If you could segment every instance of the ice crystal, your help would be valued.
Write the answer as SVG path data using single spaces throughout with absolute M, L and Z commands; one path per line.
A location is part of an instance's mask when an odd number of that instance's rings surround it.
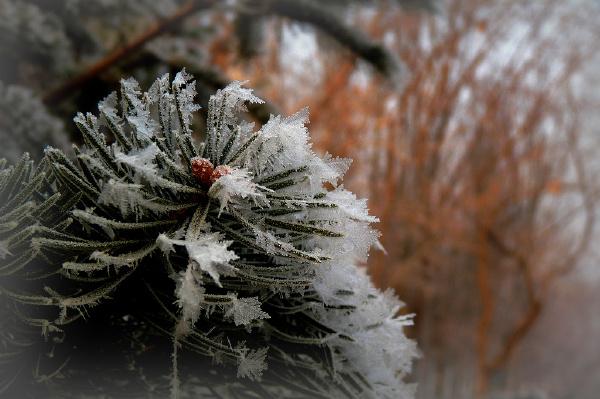
M 196 274 L 192 264 L 189 264 L 185 272 L 180 272 L 176 279 L 177 286 L 176 289 L 176 293 L 177 303 L 181 310 L 182 314 L 182 319 L 192 328 L 199 316 L 202 309 L 203 297 L 205 290 L 201 283 L 201 279 Z
M 216 284 L 220 285 L 220 275 L 231 276 L 235 274 L 235 268 L 228 262 L 238 259 L 238 255 L 226 248 L 231 245 L 232 241 L 222 241 L 222 236 L 216 232 L 205 236 L 198 240 L 186 243 L 185 245 L 191 261 L 198 265 L 201 270 L 209 274 Z
M 98 197 L 98 201 L 100 204 L 104 204 L 117 206 L 122 215 L 137 214 L 143 214 L 145 208 L 147 208 L 150 202 L 145 198 L 140 190 L 142 186 L 138 184 L 123 183 L 112 179 L 103 185 L 103 189 Z
M 267 368 L 266 359 L 268 348 L 267 347 L 256 350 L 251 350 L 247 352 L 244 351 L 239 361 L 237 373 L 238 377 L 247 377 L 253 380 L 259 380 L 264 372 Z
M 174 245 L 180 245 L 185 247 L 189 257 L 189 261 L 200 270 L 207 273 L 213 279 L 216 284 L 220 286 L 220 275 L 231 276 L 235 274 L 235 268 L 228 263 L 239 258 L 234 252 L 228 250 L 228 246 L 231 245 L 232 241 L 223 240 L 223 236 L 218 233 L 211 233 L 200 236 L 197 240 L 184 240 L 170 239 L 163 234 L 159 235 L 157 241 L 160 248 L 167 254 L 174 251 Z
M 265 312 L 261 310 L 261 303 L 257 297 L 247 298 L 240 298 L 234 297 L 230 308 L 225 315 L 227 317 L 232 317 L 236 326 L 250 324 L 252 321 L 262 319 L 267 319 L 271 317 Z
M 231 172 L 219 177 L 210 188 L 208 195 L 219 200 L 220 206 L 220 211 L 229 206 L 239 203 L 238 199 L 250 199 L 258 206 L 267 206 L 269 202 L 265 194 L 269 190 L 253 182 L 250 173 L 243 169 L 233 169 Z

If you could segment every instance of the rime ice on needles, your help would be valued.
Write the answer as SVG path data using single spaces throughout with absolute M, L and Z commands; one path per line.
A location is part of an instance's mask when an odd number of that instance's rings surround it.
M 124 279 L 160 276 L 156 261 L 164 261 L 164 281 L 176 280 L 170 292 L 153 293 L 156 299 L 173 298 L 162 305 L 175 320 L 174 365 L 179 344 L 193 343 L 195 351 L 238 363 L 238 376 L 256 379 L 266 372 L 266 362 L 272 360 L 311 369 L 315 374 L 336 376 L 330 381 L 347 397 L 412 398 L 413 388 L 402 380 L 409 372 L 416 350 L 414 343 L 406 338 L 402 329 L 411 323 L 410 317 L 396 317 L 402 302 L 375 289 L 366 274 L 357 264 L 366 260 L 370 247 L 378 242 L 378 234 L 370 225 L 378 220 L 368 214 L 366 203 L 340 185 L 351 161 L 328 156 L 320 157 L 310 148 L 307 108 L 289 117 L 273 116 L 260 130 L 240 118 L 247 102 L 262 102 L 238 81 L 217 92 L 209 101 L 205 142 L 199 146 L 192 137 L 195 110 L 193 79 L 183 71 L 171 82 L 168 75 L 159 78 L 146 93 L 133 79 L 122 80 L 120 95 L 112 94 L 99 104 L 100 116 L 78 114 L 75 120 L 83 135 L 85 147 L 76 150 L 77 164 L 52 147 L 45 152 L 56 189 L 67 194 L 80 193 L 73 206 L 74 226 L 37 241 L 41 251 L 61 251 L 68 255 L 63 265 L 65 275 L 72 278 L 93 277 L 105 285 L 82 291 L 74 298 L 59 297 L 64 309 L 102 304 Z M 306 352 L 294 354 L 285 353 L 286 342 L 305 346 Z M 60 294 L 35 300 L 54 303 Z M 174 384 L 178 381 L 174 366 Z
M 121 163 L 128 165 L 138 172 L 145 176 L 156 174 L 156 166 L 153 162 L 159 150 L 155 144 L 151 144 L 141 150 L 126 154 L 119 152 L 116 153 L 116 160 Z
M 193 81 L 193 77 L 184 71 L 177 74 L 172 85 L 180 121 L 180 126 L 183 130 L 183 133 L 189 133 L 193 113 L 199 110 L 200 106 L 194 103 L 195 89 L 191 82 Z

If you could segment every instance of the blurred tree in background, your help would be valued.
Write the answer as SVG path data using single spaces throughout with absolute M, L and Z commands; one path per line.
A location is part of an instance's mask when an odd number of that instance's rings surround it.
M 7 143 L 0 155 L 11 158 L 24 149 L 40 156 L 39 143 L 65 148 L 76 131 L 71 120 L 76 110 L 92 110 L 98 100 L 117 87 L 120 77 L 133 75 L 146 87 L 158 74 L 186 69 L 197 77 L 201 102 L 206 103 L 209 94 L 233 80 L 248 80 L 269 103 L 250 107 L 250 117 L 261 124 L 278 109 L 288 114 L 310 104 L 311 129 L 319 150 L 356 159 L 347 185 L 369 198 L 373 213 L 381 217 L 382 242 L 387 252 L 373 257 L 367 266 L 380 287 L 393 287 L 417 315 L 414 333 L 424 355 L 415 374 L 420 398 L 523 397 L 593 398 L 600 389 L 600 346 L 595 342 L 599 332 L 596 262 L 598 173 L 598 115 L 600 76 L 597 70 L 599 8 L 593 1 L 375 0 L 303 0 L 83 1 L 0 0 L 0 133 Z M 39 108 L 40 123 L 13 123 L 21 109 Z M 63 125 L 71 138 L 59 135 Z M 49 129 L 35 131 L 41 123 Z

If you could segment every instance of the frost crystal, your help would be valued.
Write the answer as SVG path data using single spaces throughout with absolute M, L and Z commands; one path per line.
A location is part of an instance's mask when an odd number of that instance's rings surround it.
M 3 241 L 0 241 L 0 259 L 5 259 L 7 256 L 12 255 L 10 251 L 8 249 L 7 242 Z
M 192 264 L 189 264 L 185 272 L 181 272 L 176 278 L 176 291 L 177 305 L 181 308 L 183 320 L 188 323 L 188 324 L 191 329 L 199 317 L 202 307 L 203 297 L 205 290 L 201 283 L 195 275 Z
M 231 276 L 235 274 L 235 268 L 229 262 L 233 261 L 239 258 L 233 251 L 228 250 L 228 246 L 233 242 L 224 240 L 222 235 L 218 233 L 204 234 L 195 240 L 186 240 L 170 239 L 164 234 L 160 234 L 157 239 L 157 243 L 161 250 L 167 254 L 174 251 L 174 244 L 186 247 L 190 262 L 201 270 L 209 274 L 216 284 L 220 286 L 220 275 Z
M 174 244 L 173 240 L 168 237 L 163 233 L 161 233 L 157 238 L 156 242 L 158 247 L 163 253 L 168 254 L 172 252 L 175 252 Z
M 145 200 L 141 191 L 141 185 L 135 184 L 122 183 L 111 179 L 104 185 L 99 197 L 98 198 L 99 203 L 104 204 L 108 204 L 117 206 L 122 214 L 125 215 L 143 213 L 143 206 Z
M 246 377 L 252 380 L 260 380 L 263 373 L 267 368 L 266 359 L 268 348 L 264 347 L 257 350 L 251 350 L 247 352 L 243 351 L 239 361 L 237 375 L 239 377 Z
M 118 152 L 115 154 L 116 160 L 131 167 L 144 175 L 152 175 L 157 173 L 154 161 L 155 158 L 158 153 L 158 148 L 155 144 L 151 144 L 141 150 L 133 151 L 129 154 L 125 154 Z
M 243 169 L 233 169 L 230 173 L 220 176 L 214 183 L 209 190 L 208 195 L 219 200 L 221 212 L 227 207 L 237 203 L 236 199 L 250 199 L 258 206 L 267 206 L 269 202 L 265 194 L 269 190 L 253 182 L 249 172 Z
M 232 317 L 236 326 L 250 324 L 252 321 L 262 319 L 267 319 L 271 317 L 265 312 L 261 310 L 261 303 L 257 297 L 249 298 L 239 298 L 235 297 L 232 302 L 231 308 L 225 314 L 226 317 Z
M 227 249 L 228 246 L 231 245 L 232 241 L 221 241 L 222 237 L 219 233 L 214 233 L 203 237 L 199 240 L 191 242 L 187 242 L 185 246 L 191 261 L 195 262 L 201 270 L 208 273 L 212 278 L 216 284 L 220 286 L 220 275 L 231 276 L 235 274 L 235 268 L 228 263 L 239 258 L 234 252 Z
M 144 141 L 155 135 L 158 129 L 158 123 L 150 117 L 150 113 L 149 104 L 146 103 L 140 98 L 141 90 L 138 83 L 133 78 L 121 80 L 121 84 L 123 99 L 123 109 L 126 110 L 126 118 L 128 122 L 133 129 L 138 140 Z

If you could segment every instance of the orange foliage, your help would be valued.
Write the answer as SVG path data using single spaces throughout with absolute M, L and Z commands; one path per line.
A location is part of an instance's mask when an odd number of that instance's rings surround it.
M 283 48 L 277 32 L 287 23 L 272 22 L 265 55 L 248 63 L 237 62 L 234 54 L 222 45 L 213 46 L 214 60 L 234 79 L 249 79 L 261 93 L 289 113 L 309 104 L 311 111 L 311 129 L 317 148 L 356 159 L 349 180 L 353 190 L 369 196 L 372 212 L 381 218 L 382 242 L 388 254 L 377 253 L 369 263 L 371 275 L 380 286 L 393 286 L 418 316 L 415 333 L 428 360 L 420 371 L 442 384 L 448 369 L 459 363 L 475 364 L 476 389 L 481 395 L 488 391 L 490 380 L 508 364 L 515 350 L 541 314 L 548 290 L 556 279 L 573 268 L 586 249 L 594 219 L 588 179 L 580 161 L 576 143 L 581 126 L 575 116 L 580 108 L 569 86 L 582 61 L 582 53 L 570 51 L 544 32 L 544 24 L 553 15 L 554 7 L 541 5 L 524 11 L 517 5 L 500 7 L 472 1 L 469 8 L 454 0 L 443 17 L 432 18 L 405 14 L 387 5 L 368 17 L 356 14 L 357 23 L 374 38 L 386 39 L 408 67 L 400 86 L 363 71 L 365 67 L 346 52 L 328 52 L 314 60 L 322 65 L 322 77 L 294 76 L 298 93 L 291 91 L 282 83 L 287 77 L 278 60 Z M 577 212 L 585 213 L 584 223 L 566 232 L 565 222 Z M 518 39 L 510 38 L 510 27 L 527 22 L 527 33 Z M 558 72 L 548 67 L 559 58 L 563 66 Z M 582 198 L 583 206 L 567 200 L 574 197 Z M 325 40 L 319 45 L 330 50 L 333 45 Z M 513 49 L 501 50 L 512 40 Z M 434 382 L 429 390 L 439 389 Z

